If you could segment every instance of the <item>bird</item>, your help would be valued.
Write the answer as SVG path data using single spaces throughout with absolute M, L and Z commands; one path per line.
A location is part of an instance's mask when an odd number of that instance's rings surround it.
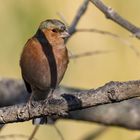
M 42 22 L 41 22 L 39 26 L 35 35 L 28 40 L 23 49 L 20 58 L 20 62 L 21 74 L 25 84 L 27 90 L 30 94 L 30 100 L 38 101 L 47 99 L 53 96 L 53 92 L 62 80 L 68 66 L 69 61 L 68 52 L 67 47 L 66 49 L 65 41 L 69 36 L 68 30 L 65 24 L 59 20 L 57 19 L 48 19 Z M 44 124 L 46 120 L 42 121 L 43 119 L 38 123 L 43 124 Z

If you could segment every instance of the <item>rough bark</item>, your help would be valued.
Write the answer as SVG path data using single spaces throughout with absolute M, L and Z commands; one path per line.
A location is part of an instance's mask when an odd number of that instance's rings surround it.
M 95 89 L 88 90 L 69 88 L 62 86 L 56 89 L 54 93 L 54 97 L 48 101 L 33 102 L 27 103 L 29 96 L 25 89 L 23 82 L 19 80 L 9 79 L 1 79 L 0 84 L 0 95 L 4 99 L 0 98 L 1 106 L 5 106 L 8 105 L 8 107 L 1 107 L 0 110 L 0 124 L 4 124 L 12 122 L 17 122 L 26 121 L 36 117 L 41 117 L 39 116 L 47 115 L 56 119 L 62 118 L 66 118 L 87 121 L 91 121 L 109 125 L 116 125 L 132 129 L 140 129 L 140 113 L 139 108 L 140 100 L 137 98 L 120 102 L 120 101 L 131 98 L 135 97 L 140 96 L 140 81 L 116 82 L 110 82 L 101 87 Z M 120 103 L 114 103 L 118 101 Z M 102 106 L 96 106 L 100 104 Z

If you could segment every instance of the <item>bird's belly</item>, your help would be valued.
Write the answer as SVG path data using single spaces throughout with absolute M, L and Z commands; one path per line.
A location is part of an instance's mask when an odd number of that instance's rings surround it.
M 43 90 L 48 89 L 50 86 L 50 80 L 51 82 L 50 77 L 50 70 L 47 65 L 47 62 L 46 65 L 41 63 L 37 63 L 37 61 L 34 61 L 34 64 L 30 65 L 24 69 L 23 74 L 24 72 L 24 75 L 29 83 L 34 87 L 36 87 Z
M 52 73 L 52 75 L 49 73 L 51 73 L 50 70 L 49 65 L 47 61 L 42 64 L 40 63 L 36 63 L 33 67 L 33 64 L 31 67 L 27 67 L 31 69 L 27 71 L 29 72 L 28 73 L 25 72 L 25 74 L 29 82 L 30 81 L 32 84 L 32 86 L 36 87 L 43 90 L 47 89 L 51 87 L 51 83 L 53 76 L 57 76 L 57 78 L 55 79 L 57 79 L 55 87 L 56 86 L 61 82 L 61 81 L 64 75 L 67 68 L 67 66 L 68 62 L 65 60 L 61 60 L 61 62 L 60 60 L 58 64 L 56 60 L 57 70 L 57 75 L 56 73 Z M 32 71 L 30 72 L 28 71 Z

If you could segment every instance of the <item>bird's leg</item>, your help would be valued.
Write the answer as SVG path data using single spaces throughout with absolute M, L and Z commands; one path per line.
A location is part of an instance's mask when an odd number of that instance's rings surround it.
M 51 88 L 48 95 L 47 100 L 52 99 L 53 98 L 53 94 L 55 89 L 53 88 Z
M 29 100 L 28 100 L 26 105 L 28 109 L 29 119 L 31 116 L 31 112 L 30 114 L 32 103 L 31 98 L 30 96 Z
M 45 98 L 44 102 L 48 102 L 48 101 L 53 99 L 53 94 L 55 89 L 53 88 L 51 88 L 46 99 Z M 47 121 L 48 124 L 54 124 L 55 122 L 55 120 L 49 116 L 45 116 L 47 117 L 44 117 Z
M 53 97 L 53 93 L 54 89 L 49 89 L 44 91 L 36 89 L 35 89 L 32 94 L 30 99 L 29 100 L 29 110 L 30 110 L 32 105 L 33 105 L 34 102 L 32 101 L 36 101 L 43 100 L 44 103 L 48 102 L 50 98 L 51 100 Z M 46 124 L 48 123 L 51 124 L 54 122 L 53 120 L 49 118 L 49 120 L 47 116 L 44 116 L 39 118 L 33 119 L 33 124 L 37 125 Z
M 27 102 L 26 107 L 27 105 L 29 117 L 31 117 L 32 106 L 34 106 L 36 100 L 35 99 L 33 93 L 32 93 L 28 101 Z

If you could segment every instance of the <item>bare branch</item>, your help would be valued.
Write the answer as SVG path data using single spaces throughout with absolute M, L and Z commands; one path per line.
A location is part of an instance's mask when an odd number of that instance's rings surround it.
M 139 107 L 140 103 L 140 99 L 138 98 L 134 98 L 132 99 L 126 100 L 118 103 L 102 105 L 82 110 L 70 112 L 70 117 L 71 119 L 80 120 L 95 122 L 106 125 L 117 126 L 119 126 L 131 129 L 136 129 L 140 130 L 140 111 Z
M 93 29 L 76 29 L 75 33 L 80 32 L 91 32 L 98 33 L 102 35 L 107 35 L 112 37 L 116 39 L 122 43 L 129 47 L 135 52 L 137 56 L 140 56 L 140 53 L 133 44 L 132 44 L 126 39 L 125 39 L 118 35 L 114 33 L 112 33 L 108 31 L 101 30 L 92 28 Z
M 96 106 L 80 110 L 72 111 L 69 112 L 68 117 L 70 119 L 80 120 L 87 121 L 95 122 L 107 125 L 112 125 L 119 126 L 131 129 L 136 129 L 140 130 L 140 109 L 139 111 L 140 100 L 137 98 L 133 98 L 135 99 L 131 99 L 123 101 L 118 103 Z M 1 78 L 0 83 L 0 97 L 4 97 L 2 98 L 0 98 L 0 106 L 5 105 L 3 106 L 13 105 L 15 101 L 15 104 L 20 104 L 28 101 L 29 97 L 29 95 L 26 91 L 26 90 L 22 81 L 14 79 L 8 79 L 10 78 L 4 79 Z M 58 94 L 56 95 L 59 96 L 59 94 L 68 93 L 69 94 L 80 92 L 86 91 L 85 89 L 71 88 L 62 86 L 56 90 Z M 137 90 L 131 92 L 132 96 L 134 92 L 134 96 L 136 91 L 137 92 L 138 88 L 135 89 Z M 58 116 L 54 119 L 58 119 L 61 117 L 59 116 Z M 123 92 L 121 92 L 119 93 L 123 95 Z M 132 91 L 134 88 L 132 86 Z M 127 89 L 127 85 L 126 83 L 126 87 Z M 128 89 L 130 88 L 128 85 Z M 103 94 L 105 93 L 100 93 Z
M 131 98 L 140 96 L 140 81 L 130 81 L 126 82 L 111 82 L 95 90 L 85 90 L 78 92 L 66 93 L 62 93 L 60 94 L 56 89 L 54 93 L 54 98 L 49 100 L 36 102 L 32 101 L 30 105 L 30 110 L 27 103 L 6 107 L 0 108 L 0 124 L 3 124 L 15 122 L 27 121 L 34 118 L 39 117 L 46 115 L 51 117 L 56 116 L 58 116 L 58 118 L 63 118 L 68 117 L 66 112 L 74 111 L 80 109 L 88 108 L 94 106 L 96 106 L 102 104 L 112 103 L 117 102 Z
M 68 57 L 71 59 L 75 59 L 83 57 L 96 55 L 100 54 L 109 53 L 113 51 L 105 50 L 103 51 L 99 50 L 95 50 L 97 51 L 83 52 L 85 53 L 75 54 Z
M 90 0 L 92 4 L 93 3 L 100 11 L 102 11 L 108 19 L 110 19 L 121 26 L 126 29 L 139 39 L 140 39 L 140 28 L 131 23 L 127 20 L 122 17 L 115 11 L 110 7 L 106 6 L 101 0 Z
M 33 140 L 35 135 L 37 132 L 39 128 L 39 125 L 36 125 L 33 130 L 33 131 L 30 136 L 28 140 Z
M 65 140 L 61 132 L 56 125 L 57 124 L 53 124 L 54 127 L 61 139 L 61 140 Z
M 75 17 L 74 18 L 68 30 L 69 30 L 69 34 L 71 35 L 75 32 L 76 28 L 77 25 L 79 21 L 84 14 L 86 12 L 89 1 L 90 0 L 84 0 L 83 4 L 81 6 L 78 10 Z
M 2 139 L 8 139 L 20 137 L 18 138 L 25 138 L 26 139 L 30 137 L 25 135 L 19 134 L 11 134 L 9 135 L 2 135 L 1 134 L 0 139 L 4 140 Z M 38 140 L 35 138 L 33 138 L 33 140 Z

